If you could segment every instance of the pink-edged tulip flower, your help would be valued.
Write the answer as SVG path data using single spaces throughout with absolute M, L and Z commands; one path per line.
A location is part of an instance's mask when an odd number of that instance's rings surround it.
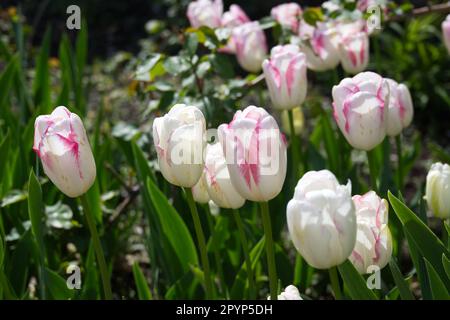
M 388 83 L 390 92 L 388 114 L 386 131 L 388 136 L 395 136 L 399 134 L 402 130 L 410 125 L 412 121 L 414 112 L 413 108 L 413 104 L 412 100 L 411 95 L 407 86 L 403 84 L 398 84 L 395 80 L 384 78 Z
M 72 198 L 77 197 L 87 192 L 94 182 L 96 175 L 96 167 L 95 162 L 87 136 L 82 122 L 79 116 L 70 112 L 65 106 L 59 106 L 49 115 L 42 115 L 36 118 L 35 123 L 34 142 L 33 149 L 37 154 L 41 160 L 45 173 L 49 178 L 63 193 Z
M 228 28 L 233 28 L 248 22 L 251 22 L 249 18 L 239 5 L 233 4 L 230 7 L 229 11 L 225 12 L 222 17 L 221 22 L 223 27 Z
M 205 164 L 205 172 L 207 192 L 214 203 L 222 208 L 226 208 L 237 209 L 243 206 L 246 200 L 240 195 L 232 184 L 225 157 L 223 153 L 223 149 L 221 144 L 218 142 L 213 144 L 209 144 L 206 149 Z
M 202 26 L 206 26 L 212 28 L 217 28 L 221 26 L 221 21 L 223 10 L 223 5 L 222 0 L 197 0 L 189 3 L 187 11 L 187 15 L 189 20 L 192 27 L 197 28 Z
M 154 119 L 153 126 L 153 140 L 157 153 L 160 170 L 165 179 L 176 186 L 186 187 L 190 188 L 197 184 L 202 174 L 204 166 L 203 153 L 206 142 L 206 123 L 202 112 L 196 106 L 189 106 L 182 104 L 175 104 L 165 116 Z
M 273 105 L 277 109 L 292 109 L 301 105 L 305 99 L 307 90 L 306 63 L 306 59 L 304 54 L 300 52 L 298 46 L 292 45 L 274 46 L 271 51 L 271 57 L 263 62 L 263 70 L 265 78 L 269 91 Z
M 347 72 L 351 74 L 355 74 L 365 70 L 368 64 L 369 60 L 369 40 L 367 32 L 359 32 L 359 33 L 351 35 L 343 39 L 339 47 L 339 54 L 343 69 Z
M 389 206 L 386 200 L 379 197 L 373 190 L 363 195 L 356 195 L 352 197 L 356 211 L 357 229 L 356 244 L 349 259 L 361 275 L 375 272 L 374 266 L 380 269 L 387 265 L 391 259 L 392 251 L 392 240 L 388 225 L 388 214 Z
M 222 124 L 218 129 L 219 139 L 222 145 L 232 183 L 240 195 L 246 199 L 259 202 L 264 201 L 269 201 L 279 194 L 282 188 L 286 174 L 287 157 L 285 140 L 275 120 L 265 109 L 253 106 L 250 106 L 242 111 L 240 110 L 236 112 L 232 121 L 228 124 Z
M 450 55 L 450 13 L 442 24 L 443 39 L 449 53 Z
M 293 32 L 297 32 L 299 25 L 299 19 L 302 12 L 301 6 L 294 2 L 290 3 L 281 4 L 272 8 L 271 12 L 271 16 L 279 23 L 283 26 L 290 28 Z
M 247 71 L 255 73 L 261 71 L 261 65 L 267 54 L 267 46 L 265 34 L 258 22 L 248 22 L 233 29 L 232 31 L 231 40 L 235 49 L 238 61 L 242 68 Z
M 385 139 L 386 131 L 387 111 L 389 103 L 389 89 L 387 81 L 378 74 L 371 72 L 362 72 L 352 78 L 345 78 L 336 86 L 332 89 L 334 116 L 338 126 L 347 140 L 354 148 L 367 151 L 373 149 Z

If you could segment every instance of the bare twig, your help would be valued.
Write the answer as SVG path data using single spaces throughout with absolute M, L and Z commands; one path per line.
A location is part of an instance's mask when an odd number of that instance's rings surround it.
M 404 19 L 409 18 L 420 16 L 432 13 L 449 13 L 450 11 L 450 2 L 447 2 L 447 3 L 431 5 L 413 9 L 410 13 L 407 13 L 402 15 L 392 16 L 387 19 L 387 21 L 399 21 Z

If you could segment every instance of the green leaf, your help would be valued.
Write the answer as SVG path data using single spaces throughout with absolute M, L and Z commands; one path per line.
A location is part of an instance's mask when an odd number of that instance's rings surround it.
M 90 189 L 86 192 L 86 196 L 89 206 L 90 209 L 97 222 L 101 225 L 102 223 L 102 211 L 101 206 L 102 202 L 99 187 L 98 181 L 96 180 Z
M 44 234 L 43 229 L 44 207 L 42 200 L 42 192 L 40 184 L 35 175 L 33 171 L 30 172 L 28 191 L 28 210 L 31 223 L 32 232 L 38 244 L 39 248 L 44 248 L 43 235 Z
M 53 299 L 60 300 L 65 300 L 72 299 L 74 291 L 68 288 L 67 285 L 66 280 L 59 275 L 55 272 L 47 268 L 45 270 L 46 274 L 47 282 L 46 284 Z
M 375 294 L 368 288 L 366 282 L 362 276 L 358 272 L 349 260 L 346 260 L 345 262 L 338 266 L 339 273 L 340 273 L 351 297 L 354 300 L 376 300 L 377 298 Z
M 159 189 L 150 178 L 147 178 L 147 185 L 150 196 L 162 228 L 162 231 L 169 241 L 178 258 L 180 264 L 182 268 L 182 270 L 187 271 L 190 264 L 198 265 L 198 259 L 195 245 L 187 227 L 174 207 L 170 205 L 169 201 L 163 193 Z
M 96 266 L 96 260 L 94 248 L 91 241 L 90 241 L 86 259 L 84 263 L 85 273 L 85 277 L 83 280 L 81 298 L 89 300 L 98 299 L 100 296 L 99 278 L 98 269 Z
M 425 223 L 404 204 L 390 192 L 388 192 L 389 200 L 395 212 L 402 223 L 405 233 L 411 234 L 407 241 L 413 241 L 415 245 L 423 257 L 427 259 L 432 265 L 435 270 L 440 274 L 444 274 L 445 271 L 442 265 L 442 256 L 443 254 L 450 258 L 450 254 L 437 236 L 427 227 Z M 450 280 L 445 278 L 444 282 L 447 288 L 450 288 Z
M 400 297 L 404 300 L 414 300 L 414 297 L 409 289 L 409 285 L 405 279 L 403 277 L 393 257 L 390 261 L 389 263 L 389 267 L 393 277 L 395 283 L 399 291 Z
M 433 299 L 438 300 L 450 300 L 450 296 L 448 291 L 447 290 L 445 285 L 440 277 L 438 273 L 432 265 L 428 260 L 424 258 L 429 277 L 431 290 L 433 298 Z
M 133 269 L 133 273 L 139 299 L 142 300 L 152 300 L 152 295 L 150 290 L 147 284 L 146 279 L 142 271 L 137 262 L 134 262 L 132 269 Z
M 442 257 L 442 263 L 443 265 L 448 278 L 450 278 L 450 259 L 448 258 L 443 254 Z
M 324 21 L 324 17 L 321 8 L 317 8 L 312 7 L 305 9 L 303 12 L 302 18 L 309 24 L 313 26 L 314 26 L 318 23 L 316 22 Z

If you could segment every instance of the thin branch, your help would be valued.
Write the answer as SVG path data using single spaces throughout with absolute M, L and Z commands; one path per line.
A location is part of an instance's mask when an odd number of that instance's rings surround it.
M 411 12 L 400 15 L 388 17 L 387 21 L 399 21 L 408 18 L 416 17 L 428 14 L 435 13 L 450 13 L 450 2 L 447 2 L 447 3 L 431 5 L 413 9 Z

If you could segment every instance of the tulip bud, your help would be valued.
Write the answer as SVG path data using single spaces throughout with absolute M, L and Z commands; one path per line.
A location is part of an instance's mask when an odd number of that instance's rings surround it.
M 220 143 L 216 143 L 208 146 L 207 145 L 205 161 L 206 183 L 208 193 L 211 198 L 219 207 L 237 209 L 243 206 L 245 202 L 245 200 L 236 190 L 231 181 L 225 157 L 223 153 L 223 149 Z
M 337 30 L 333 28 L 325 29 L 324 25 L 320 28 L 315 28 L 313 33 L 309 40 L 309 44 L 304 40 L 301 45 L 301 50 L 306 56 L 308 68 L 315 71 L 323 71 L 335 68 L 339 64 L 338 41 L 334 41 L 337 36 Z
M 346 260 L 354 248 L 356 235 L 356 220 L 354 204 L 351 198 L 351 181 L 344 185 L 340 185 L 335 176 L 327 170 L 309 171 L 298 181 L 293 198 L 289 202 L 287 208 L 287 222 L 290 235 L 295 247 L 308 263 L 315 268 L 324 269 L 338 265 Z
M 229 11 L 228 11 L 223 14 L 221 22 L 223 27 L 229 28 L 233 28 L 251 21 L 250 20 L 249 18 L 239 5 L 233 4 L 230 7 Z
M 394 136 L 399 135 L 402 129 L 407 127 L 411 124 L 413 117 L 413 105 L 411 96 L 409 91 L 407 87 L 403 84 L 398 84 L 395 80 L 384 78 L 388 83 L 390 92 L 389 99 L 389 103 L 386 132 L 390 136 Z
M 377 74 L 372 72 L 362 72 L 352 78 L 346 78 L 341 81 L 339 85 L 333 87 L 332 92 L 333 99 L 334 117 L 341 131 L 349 143 L 355 148 L 367 151 L 372 149 L 382 142 L 386 134 L 386 129 L 387 107 L 389 104 L 389 87 L 387 81 Z
M 187 13 L 188 18 L 192 27 L 197 28 L 202 26 L 206 26 L 212 28 L 217 28 L 221 26 L 221 20 L 223 9 L 223 5 L 222 0 L 216 0 L 212 1 L 210 0 L 197 0 L 189 3 Z
M 348 36 L 343 38 L 341 43 L 339 47 L 339 55 L 342 65 L 343 69 L 347 72 L 351 74 L 355 74 L 365 70 L 368 64 L 369 60 L 369 40 L 367 32 L 360 32 L 356 34 L 352 34 Z
M 209 202 L 210 198 L 207 190 L 206 179 L 205 171 L 203 171 L 202 175 L 197 183 L 197 184 L 192 187 L 192 192 L 194 200 L 199 203 L 204 204 Z
M 362 274 L 371 273 L 371 266 L 376 266 L 381 269 L 390 261 L 392 253 L 392 240 L 388 225 L 388 212 L 389 206 L 386 200 L 379 197 L 373 190 L 363 195 L 356 195 L 352 198 L 355 206 L 356 212 L 357 230 L 356 243 L 352 253 L 349 259 L 361 275 Z
M 450 166 L 447 164 L 443 164 L 439 162 L 433 164 L 430 170 L 427 175 L 426 184 L 426 191 L 425 198 L 430 209 L 432 214 L 436 217 L 443 219 L 450 219 Z
M 265 109 L 253 106 L 250 106 L 242 111 L 237 111 L 234 116 L 233 120 L 228 124 L 222 124 L 218 129 L 219 139 L 222 145 L 232 183 L 240 195 L 246 199 L 253 201 L 268 201 L 278 195 L 282 188 L 286 174 L 287 157 L 286 152 L 286 145 L 284 137 L 281 133 L 275 120 Z
M 263 62 L 263 70 L 273 105 L 277 109 L 292 109 L 301 105 L 305 99 L 307 90 L 306 65 L 305 55 L 299 51 L 298 47 L 294 45 L 286 45 L 284 46 L 276 46 L 271 51 L 271 57 Z
M 59 106 L 49 115 L 42 115 L 36 118 L 35 123 L 34 142 L 33 149 L 37 154 L 41 160 L 45 173 L 54 184 L 65 194 L 70 197 L 74 198 L 86 193 L 95 181 L 96 173 L 96 167 L 95 162 L 85 130 L 82 122 L 78 115 L 71 113 L 65 106 Z
M 204 165 L 203 158 L 203 151 L 206 143 L 205 138 L 206 125 L 204 117 L 201 111 L 196 106 L 187 106 L 183 104 L 175 104 L 167 114 L 162 117 L 156 118 L 153 123 L 153 137 L 155 148 L 157 152 L 159 166 L 162 174 L 166 180 L 175 185 L 185 187 L 193 187 L 199 180 L 202 174 Z
M 442 24 L 442 29 L 444 41 L 445 44 L 450 55 L 450 13 Z
M 281 292 L 277 299 L 280 300 L 303 300 L 301 296 L 300 295 L 299 290 L 293 285 L 288 285 L 283 292 Z M 270 296 L 266 299 L 270 300 Z
M 267 54 L 267 46 L 264 32 L 258 22 L 249 22 L 232 29 L 231 41 L 236 52 L 237 59 L 242 68 L 247 71 L 255 73 L 261 71 L 261 65 Z
M 271 16 L 279 23 L 283 26 L 291 29 L 292 31 L 297 32 L 299 24 L 300 15 L 302 14 L 302 10 L 300 6 L 296 3 L 292 2 L 293 3 L 289 3 L 281 4 L 272 8 L 271 12 Z

